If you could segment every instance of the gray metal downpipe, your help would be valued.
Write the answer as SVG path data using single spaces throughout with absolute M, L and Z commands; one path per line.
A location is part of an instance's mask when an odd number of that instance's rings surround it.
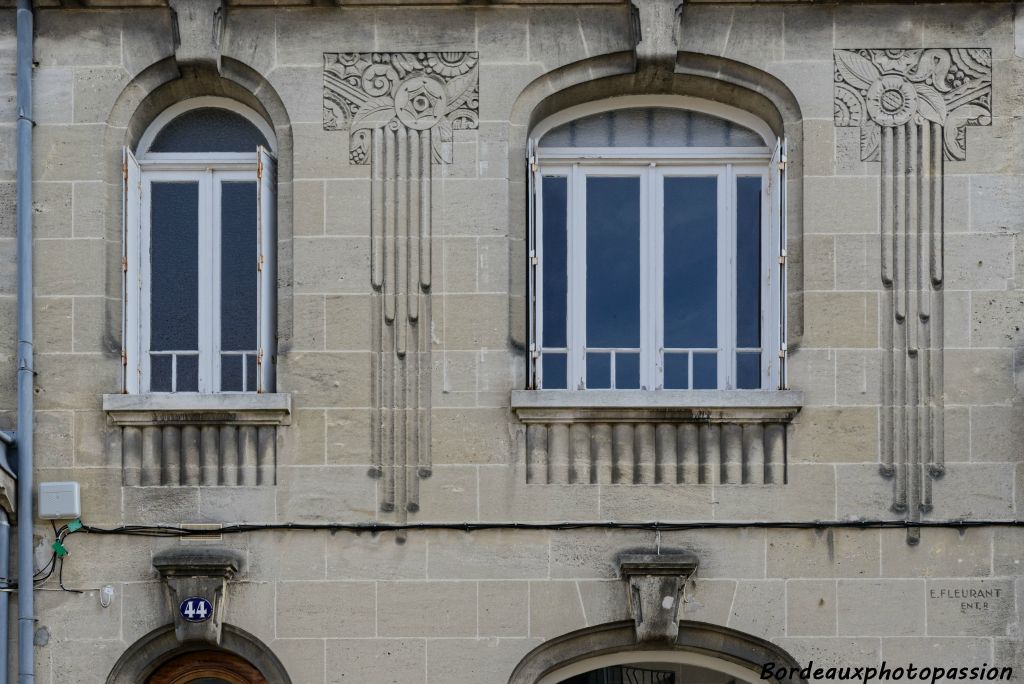
M 18 367 L 17 390 L 17 483 L 18 607 L 18 684 L 34 684 L 34 627 L 33 480 L 33 430 L 34 422 L 33 399 L 33 323 L 32 144 L 32 125 L 33 12 L 31 0 L 17 0 L 17 149 L 16 186 L 18 333 L 17 360 Z

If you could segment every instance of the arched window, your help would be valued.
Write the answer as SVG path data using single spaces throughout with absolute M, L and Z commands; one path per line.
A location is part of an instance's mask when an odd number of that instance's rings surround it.
M 204 97 L 182 102 L 162 112 L 144 133 L 134 154 L 129 148 L 124 151 L 125 204 L 124 208 L 125 338 L 125 392 L 269 392 L 274 390 L 275 196 L 274 136 L 268 124 L 256 113 L 226 98 Z
M 774 389 L 783 386 L 784 312 L 783 144 L 763 121 L 738 109 L 691 98 L 655 96 L 613 99 L 572 108 L 540 122 L 532 136 L 531 325 L 531 376 L 533 388 L 581 390 L 608 389 Z

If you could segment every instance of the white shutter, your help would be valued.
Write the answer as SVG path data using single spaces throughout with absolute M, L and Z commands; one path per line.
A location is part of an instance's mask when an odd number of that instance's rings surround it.
M 779 138 L 770 165 L 770 188 L 771 238 L 773 249 L 777 255 L 777 266 L 769 265 L 776 270 L 770 295 L 775 303 L 774 309 L 777 313 L 777 326 L 769 326 L 774 332 L 773 339 L 767 340 L 772 346 L 772 352 L 775 357 L 771 361 L 771 366 L 776 369 L 772 374 L 771 381 L 779 389 L 787 388 L 786 369 L 787 337 L 787 260 L 786 207 L 786 142 L 784 138 Z
M 122 262 L 123 289 L 122 294 L 122 391 L 129 393 L 140 393 L 140 368 L 142 353 L 140 346 L 140 315 L 142 304 L 140 273 L 141 247 L 140 237 L 142 212 L 141 171 L 140 166 L 129 148 L 125 147 L 123 151 Z
M 258 257 L 257 261 L 258 279 L 258 340 L 257 363 L 257 392 L 275 392 L 276 335 L 276 161 L 269 151 L 261 146 L 257 150 L 258 163 L 257 180 L 257 213 Z
M 537 299 L 537 273 L 538 263 L 536 195 L 539 189 L 539 166 L 536 161 L 534 140 L 529 138 L 527 145 L 529 171 L 528 178 L 528 264 L 528 300 L 526 309 L 528 318 L 528 389 L 536 389 L 540 387 L 539 355 L 540 343 L 538 336 L 538 320 L 541 313 Z

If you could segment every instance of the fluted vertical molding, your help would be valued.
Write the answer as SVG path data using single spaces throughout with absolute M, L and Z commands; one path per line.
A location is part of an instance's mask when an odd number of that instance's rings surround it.
M 547 455 L 548 451 L 547 438 L 548 431 L 546 426 L 538 424 L 532 424 L 527 427 L 527 482 L 531 484 L 544 484 L 548 483 L 547 472 Z
M 834 95 L 836 125 L 861 127 L 861 159 L 881 162 L 881 283 L 883 287 L 881 336 L 883 348 L 880 470 L 883 476 L 894 478 L 893 510 L 916 522 L 932 508 L 932 479 L 944 473 L 943 299 L 944 161 L 966 159 L 966 126 L 991 126 L 992 58 L 990 49 L 956 48 L 835 50 Z M 912 527 L 907 541 L 916 543 L 920 531 Z
M 200 464 L 201 436 L 199 426 L 184 426 L 181 433 L 182 467 L 182 484 L 192 486 L 199 485 L 201 481 Z
M 374 301 L 371 328 L 374 358 L 371 370 L 371 477 L 380 478 L 381 510 L 395 511 L 400 522 L 419 509 L 419 480 L 432 474 L 430 409 L 431 383 L 432 189 L 433 163 L 451 163 L 453 131 L 477 128 L 479 107 L 478 54 L 474 52 L 418 52 L 324 53 L 323 125 L 325 130 L 348 130 L 350 163 L 370 165 L 370 203 L 371 283 Z M 536 469 L 527 465 L 531 481 L 539 475 Z
M 612 477 L 614 482 L 621 483 L 634 483 L 634 429 L 632 424 L 626 423 L 621 423 L 612 426 L 612 441 L 613 463 Z
M 548 426 L 548 482 L 552 484 L 569 484 L 569 426 L 563 423 L 559 423 Z
M 656 426 L 656 482 L 660 484 L 675 484 L 677 480 L 678 461 L 676 425 L 664 423 Z
M 219 430 L 216 426 L 206 425 L 200 428 L 201 439 L 200 454 L 200 479 L 202 485 L 211 486 L 220 484 L 219 469 Z
M 764 427 L 759 424 L 747 424 L 742 427 L 743 433 L 743 452 L 744 456 L 743 471 L 743 483 L 756 484 L 765 484 L 765 460 Z
M 257 462 L 258 484 L 262 486 L 272 485 L 276 484 L 276 429 L 271 426 L 259 426 L 258 431 Z
M 236 426 L 224 426 L 220 428 L 219 443 L 219 476 L 220 484 L 227 486 L 239 485 L 238 460 L 238 431 Z
M 161 462 L 162 446 L 162 433 L 159 427 L 147 426 L 142 429 L 142 452 L 141 485 L 146 486 L 152 486 L 161 484 L 162 466 Z
M 678 427 L 677 434 L 677 452 L 678 458 L 677 481 L 681 483 L 694 484 L 700 482 L 699 441 L 698 426 L 694 424 L 683 424 Z
M 125 486 L 137 486 L 142 484 L 142 468 L 143 436 L 142 429 L 135 427 L 125 427 L 122 436 L 123 482 Z
M 249 426 L 239 427 L 239 475 L 238 484 L 246 486 L 255 486 L 257 482 L 258 436 L 256 426 Z
M 655 484 L 656 456 L 656 438 L 654 425 L 647 423 L 637 424 L 635 431 L 635 456 L 636 470 L 634 476 L 634 482 L 638 484 Z
M 593 456 L 594 470 L 592 481 L 601 484 L 610 484 L 614 482 L 614 467 L 612 427 L 608 424 L 595 424 L 591 429 L 591 452 Z
M 765 472 L 767 484 L 785 484 L 785 478 L 786 426 L 781 424 L 770 424 L 765 427 L 765 436 L 764 440 L 765 450 Z
M 742 482 L 743 455 L 742 426 L 738 424 L 726 424 L 721 427 L 722 436 L 721 453 L 722 466 L 721 471 L 721 482 L 728 484 L 738 484 Z

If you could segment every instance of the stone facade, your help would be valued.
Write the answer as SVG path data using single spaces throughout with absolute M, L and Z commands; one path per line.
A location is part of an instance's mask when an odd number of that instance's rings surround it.
M 683 589 L 680 619 L 726 627 L 773 643 L 799 662 L 828 665 L 1009 666 L 1024 678 L 1024 530 L 1001 522 L 1024 519 L 1024 387 L 1020 381 L 1024 279 L 1024 16 L 1019 2 L 882 4 L 691 0 L 659 13 L 618 0 L 420 4 L 339 0 L 336 6 L 248 2 L 167 7 L 164 3 L 40 3 L 36 11 L 34 189 L 37 480 L 81 482 L 83 521 L 90 526 L 214 524 L 414 524 L 430 528 L 368 533 L 321 529 L 250 531 L 207 541 L 76 533 L 67 538 L 63 582 L 84 592 L 38 591 L 37 682 L 103 682 L 143 636 L 174 622 L 153 557 L 179 547 L 228 547 L 242 560 L 227 584 L 224 623 L 247 633 L 279 659 L 293 684 L 396 682 L 506 683 L 529 651 L 558 636 L 634 617 L 617 559 L 625 553 L 692 552 L 700 562 Z M 662 435 L 719 426 L 704 416 L 587 418 L 530 414 L 512 395 L 528 386 L 527 140 L 531 126 L 565 107 L 616 95 L 689 94 L 752 111 L 788 139 L 788 386 L 803 397 L 775 410 L 760 435 L 782 474 L 750 479 L 736 408 L 721 408 L 721 464 L 691 479 L 661 475 Z M 121 391 L 122 146 L 134 146 L 156 114 L 179 100 L 204 94 L 236 98 L 266 117 L 278 142 L 278 393 L 291 395 L 286 415 L 223 426 L 253 450 L 253 471 L 227 482 L 184 467 L 169 479 L 128 473 L 125 441 L 159 429 L 162 448 L 182 437 L 173 426 L 132 433 L 103 397 Z M 15 421 L 14 10 L 0 1 L 0 425 Z M 582 476 L 572 439 L 595 440 L 603 420 L 620 421 L 637 475 L 603 474 L 593 445 Z M 813 529 L 543 529 L 544 522 L 838 523 Z M 861 529 L 842 522 L 972 520 L 973 527 Z M 384 94 L 396 113 L 382 129 L 365 123 L 366 99 Z M 338 85 L 377 69 L 397 79 L 379 92 Z M 545 425 L 544 478 L 530 475 L 537 423 Z M 457 529 L 460 523 L 537 523 L 540 529 Z M 52 530 L 38 520 L 37 555 L 46 562 Z M 98 601 L 103 585 L 115 587 L 110 608 Z M 431 100 L 429 113 L 410 104 L 417 94 Z M 397 255 L 410 269 L 383 269 Z M 214 41 L 197 38 L 217 22 Z M 395 236 L 404 224 L 415 245 Z

